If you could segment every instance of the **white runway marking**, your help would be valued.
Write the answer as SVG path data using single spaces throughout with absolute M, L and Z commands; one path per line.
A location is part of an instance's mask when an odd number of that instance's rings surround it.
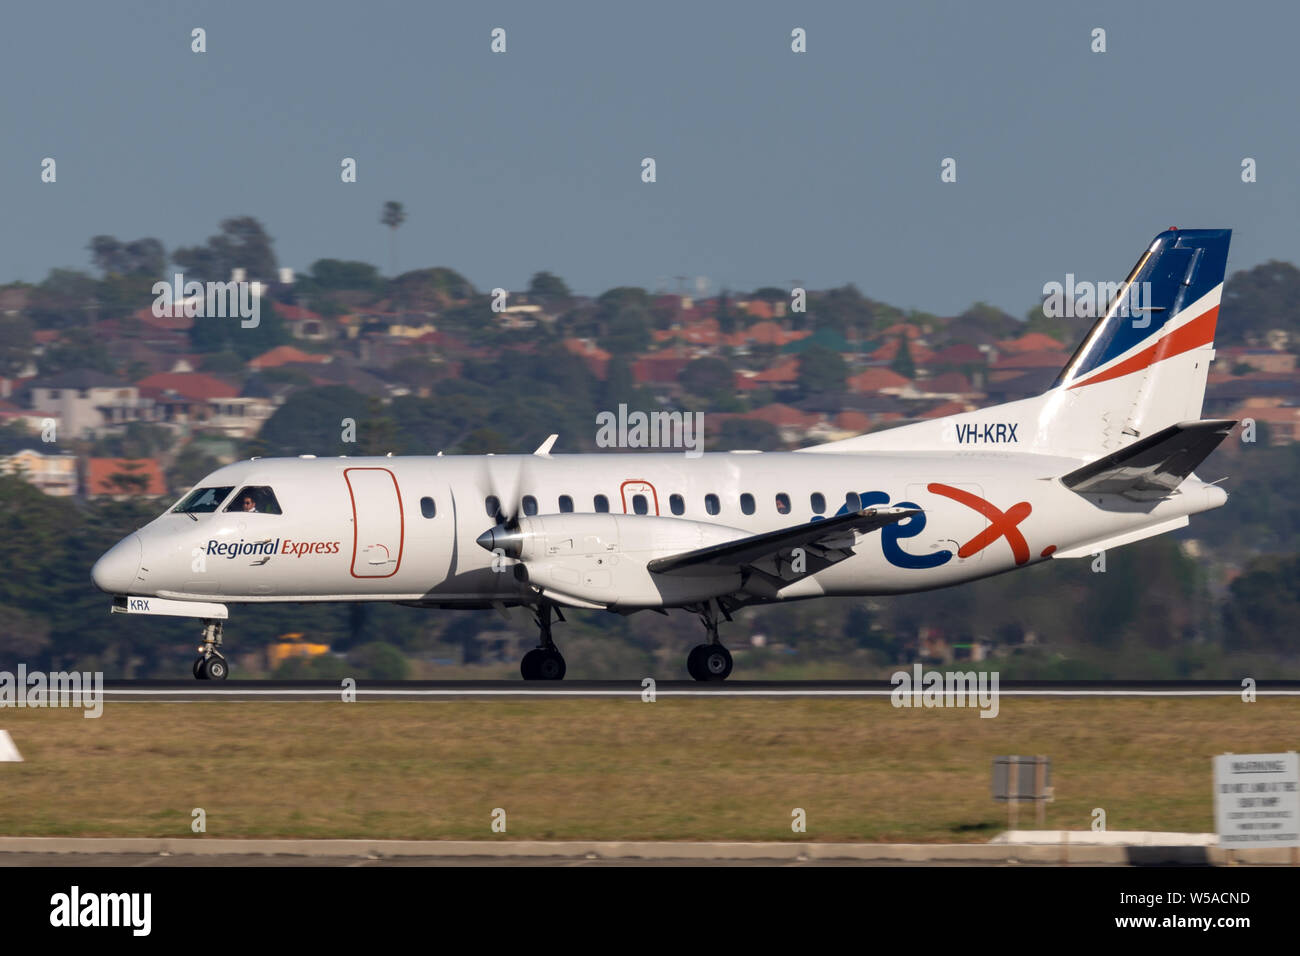
M 324 701 L 341 700 L 343 690 L 308 688 L 204 688 L 191 689 L 133 689 L 107 688 L 102 692 L 106 698 L 131 698 L 192 703 L 195 698 L 211 700 L 251 698 L 279 698 L 286 701 Z M 396 689 L 392 688 L 358 689 L 352 692 L 358 701 L 368 698 L 539 697 L 582 698 L 603 697 L 640 699 L 643 692 L 639 686 L 624 690 L 599 688 L 586 689 L 522 688 L 517 689 L 429 688 Z M 684 697 L 889 698 L 894 692 L 888 689 L 860 688 L 771 688 L 699 689 L 662 687 L 656 690 L 656 697 Z M 1241 689 L 1152 689 L 1119 687 L 1112 689 L 1010 689 L 997 691 L 1000 697 L 1052 698 L 1057 697 L 1121 697 L 1125 698 L 1194 697 L 1241 697 Z M 1300 689 L 1256 689 L 1256 697 L 1300 697 Z

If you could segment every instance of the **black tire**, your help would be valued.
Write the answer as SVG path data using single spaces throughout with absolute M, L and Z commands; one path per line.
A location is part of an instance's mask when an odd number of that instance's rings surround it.
M 558 650 L 550 648 L 543 651 L 538 663 L 537 672 L 537 679 L 546 680 L 563 680 L 567 669 L 566 662 Z
M 536 680 L 540 679 L 540 661 L 544 651 L 540 648 L 534 648 L 525 654 L 520 666 L 521 674 L 524 680 Z
M 723 681 L 731 674 L 733 666 L 732 655 L 722 644 L 703 645 L 704 649 L 699 658 L 699 668 L 704 675 L 704 679 L 710 681 Z
M 203 667 L 205 660 L 203 657 L 198 657 L 193 665 L 192 670 L 194 678 L 200 680 L 206 680 L 207 676 Z
M 222 658 L 214 656 L 207 659 L 202 667 L 205 678 L 211 680 L 225 680 L 228 676 L 228 666 L 226 661 Z
M 701 656 L 707 649 L 706 645 L 701 644 L 692 648 L 688 655 L 686 666 L 689 674 L 694 680 L 703 681 L 708 679 L 706 674 L 701 664 Z

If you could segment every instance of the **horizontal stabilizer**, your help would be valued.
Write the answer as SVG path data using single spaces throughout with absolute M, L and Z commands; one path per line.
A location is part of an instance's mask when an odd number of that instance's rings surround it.
M 917 514 L 919 510 L 904 508 L 871 508 L 797 525 L 650 561 L 646 568 L 657 574 L 674 574 L 717 573 L 717 569 L 743 567 L 765 559 L 776 558 L 796 547 L 838 549 L 852 548 L 854 532 L 866 533 Z
M 1115 494 L 1137 501 L 1159 500 L 1171 494 L 1182 482 L 1222 441 L 1237 423 L 1232 420 L 1202 420 L 1171 425 L 1116 452 L 1066 474 L 1061 480 L 1066 487 L 1079 494 Z

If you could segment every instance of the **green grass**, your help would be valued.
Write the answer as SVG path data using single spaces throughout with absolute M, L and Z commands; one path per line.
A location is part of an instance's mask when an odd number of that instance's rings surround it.
M 75 710 L 0 710 L 0 726 L 10 731 L 26 762 L 0 765 L 0 835 L 190 836 L 191 809 L 206 810 L 208 836 L 441 839 L 950 841 L 982 842 L 1006 826 L 1006 809 L 989 798 L 990 762 L 998 753 L 1046 754 L 1052 757 L 1056 802 L 1048 808 L 1048 827 L 1087 829 L 1095 806 L 1106 809 L 1109 829 L 1213 830 L 1210 758 L 1217 753 L 1283 751 L 1297 747 L 1300 700 L 1267 698 L 1250 705 L 1227 699 L 1059 700 L 1003 698 L 997 719 L 981 719 L 977 711 L 893 709 L 887 699 L 843 700 L 661 699 L 652 705 L 635 700 L 458 701 L 441 703 L 107 703 L 102 719 L 86 720 Z M 791 810 L 807 811 L 808 834 L 791 833 Z M 490 832 L 492 810 L 507 812 L 506 836 Z M 1032 808 L 1022 808 L 1021 823 L 1033 821 Z

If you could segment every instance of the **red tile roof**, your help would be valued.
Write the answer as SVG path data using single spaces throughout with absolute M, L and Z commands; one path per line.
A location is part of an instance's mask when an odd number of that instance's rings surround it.
M 847 384 L 850 391 L 855 392 L 875 392 L 886 388 L 901 389 L 911 385 L 911 381 L 888 368 L 880 367 L 873 367 L 849 378 Z
M 322 354 L 310 353 L 289 345 L 281 345 L 251 359 L 247 364 L 252 368 L 259 369 L 276 367 L 293 363 L 303 364 L 314 363 L 323 363 L 331 361 L 331 356 Z
M 752 377 L 751 381 L 758 383 L 784 383 L 798 381 L 799 362 L 797 358 L 790 358 Z
M 868 431 L 873 423 L 870 415 L 854 410 L 847 410 L 839 413 L 833 422 L 838 428 L 859 433 L 864 433 Z
M 86 492 L 88 496 L 115 495 L 164 496 L 168 491 L 161 467 L 155 459 L 89 458 L 86 465 Z M 143 476 L 145 482 L 142 488 L 134 482 L 113 481 L 117 475 Z
M 1065 358 L 1063 350 L 1033 350 L 1035 351 L 1014 352 L 1003 357 L 991 367 L 996 370 L 1040 368 L 1059 368 L 1064 364 Z
M 971 406 L 965 403 L 957 401 L 947 401 L 924 413 L 918 416 L 918 418 L 925 419 L 932 419 L 941 418 L 962 413 L 970 410 Z
M 987 354 L 975 346 L 967 343 L 958 343 L 939 350 L 931 356 L 929 364 L 940 365 L 956 365 L 987 364 Z
M 998 342 L 998 348 L 1005 352 L 1025 352 L 1051 350 L 1063 351 L 1066 347 L 1062 342 L 1046 334 L 1037 332 L 1031 332 L 1017 338 Z
M 774 403 L 738 416 L 747 419 L 765 421 L 777 427 L 809 427 L 821 419 L 819 415 L 804 412 L 790 406 L 779 403 Z
M 136 383 L 141 395 L 148 398 L 159 399 L 171 394 L 194 400 L 205 400 L 234 397 L 239 394 L 239 389 L 224 380 L 202 373 L 181 373 L 165 372 L 149 376 Z

